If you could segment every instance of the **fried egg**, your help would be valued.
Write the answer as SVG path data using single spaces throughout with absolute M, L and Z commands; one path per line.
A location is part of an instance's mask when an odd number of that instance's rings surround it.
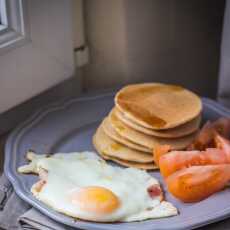
M 17 170 L 21 173 L 36 173 L 40 175 L 40 180 L 32 186 L 31 191 L 36 198 L 50 207 L 59 212 L 72 217 L 87 220 L 101 222 L 114 222 L 119 221 L 124 222 L 139 221 L 148 219 L 172 216 L 178 213 L 176 208 L 170 203 L 163 200 L 162 192 L 158 181 L 143 170 L 132 168 L 122 168 L 110 165 L 100 158 L 94 153 L 90 152 L 74 153 L 58 153 L 51 156 L 43 155 L 39 155 L 29 152 L 26 157 L 31 161 L 28 165 L 22 166 Z

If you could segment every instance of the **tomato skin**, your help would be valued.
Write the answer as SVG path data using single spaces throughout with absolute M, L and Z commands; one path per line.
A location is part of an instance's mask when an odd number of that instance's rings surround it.
M 190 167 L 191 166 L 208 165 L 223 164 L 230 163 L 230 152 L 228 153 L 225 151 L 221 149 L 214 148 L 210 148 L 205 151 L 173 151 L 167 154 L 162 156 L 159 161 L 159 165 L 160 171 L 163 177 L 167 177 L 177 171 L 181 169 Z
M 219 165 L 193 166 L 189 168 L 182 169 L 167 177 L 166 182 L 169 192 L 174 196 L 184 202 L 190 203 L 191 202 L 196 202 L 200 201 L 221 190 L 226 186 L 230 179 L 230 164 L 221 164 Z
M 166 154 L 171 150 L 171 146 L 169 145 L 160 145 L 156 147 L 155 147 L 153 151 L 153 155 L 155 164 L 158 166 L 159 166 L 159 161 L 160 157 Z

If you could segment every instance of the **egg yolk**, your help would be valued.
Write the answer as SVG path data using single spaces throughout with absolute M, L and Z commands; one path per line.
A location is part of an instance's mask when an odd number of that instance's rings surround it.
M 71 200 L 73 204 L 77 205 L 81 210 L 89 212 L 99 214 L 108 214 L 113 212 L 119 207 L 120 203 L 120 202 L 117 196 L 111 191 L 105 188 L 97 186 L 92 186 L 88 187 L 82 188 L 80 190 L 74 191 L 71 195 Z

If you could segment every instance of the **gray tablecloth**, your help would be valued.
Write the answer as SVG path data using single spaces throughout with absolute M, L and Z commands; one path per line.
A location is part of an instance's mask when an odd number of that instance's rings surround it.
M 7 230 L 30 230 L 28 229 L 35 230 L 73 230 L 73 228 L 69 228 L 52 220 L 33 208 L 32 208 L 26 203 L 19 198 L 15 193 L 10 183 L 4 174 L 0 178 L 0 228 Z

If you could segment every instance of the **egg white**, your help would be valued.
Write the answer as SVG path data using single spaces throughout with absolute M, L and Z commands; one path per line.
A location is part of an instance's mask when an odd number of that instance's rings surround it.
M 149 195 L 147 190 L 150 185 L 159 185 L 158 181 L 147 173 L 145 171 L 133 168 L 122 168 L 109 165 L 98 157 L 95 153 L 87 152 L 79 153 L 55 154 L 48 158 L 46 156 L 37 158 L 35 154 L 30 164 L 33 164 L 33 170 L 37 172 L 41 169 L 47 170 L 48 174 L 45 184 L 39 193 L 32 187 L 31 191 L 36 198 L 56 210 L 69 216 L 82 219 L 96 221 L 104 222 L 125 221 L 123 222 L 138 221 L 153 218 L 157 218 L 175 215 L 177 214 L 177 209 L 170 203 L 165 201 L 161 202 L 161 196 L 158 196 L 153 199 Z M 70 196 L 71 192 L 88 186 L 100 186 L 110 190 L 120 199 L 120 207 L 111 213 L 102 215 L 85 211 L 81 209 L 71 202 Z M 23 166 L 25 171 L 25 166 Z M 23 171 L 21 167 L 21 172 Z

